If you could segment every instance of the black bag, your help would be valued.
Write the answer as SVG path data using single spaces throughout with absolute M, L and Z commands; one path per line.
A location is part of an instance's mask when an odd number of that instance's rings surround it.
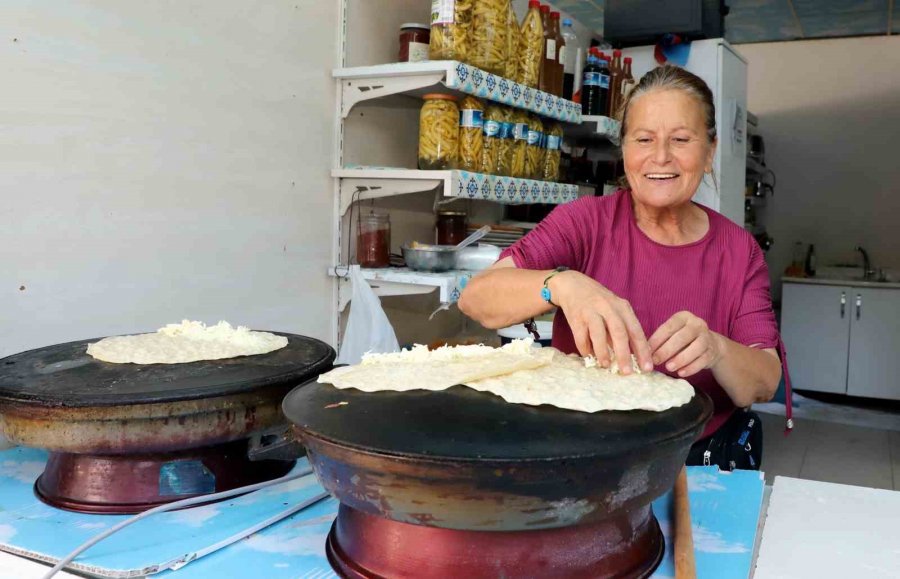
M 717 465 L 722 471 L 745 470 L 759 470 L 761 465 L 763 437 L 761 420 L 758 414 L 750 410 L 738 409 L 732 415 L 714 434 L 693 444 L 691 448 L 686 462 L 687 466 L 706 466 Z

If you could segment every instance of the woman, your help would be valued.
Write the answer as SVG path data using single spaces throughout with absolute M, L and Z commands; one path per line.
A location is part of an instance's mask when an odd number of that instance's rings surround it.
M 461 310 L 488 328 L 502 328 L 558 308 L 553 327 L 553 345 L 564 352 L 595 356 L 605 368 L 612 363 L 610 347 L 622 374 L 632 373 L 632 353 L 643 371 L 656 370 L 686 379 L 713 399 L 714 413 L 694 451 L 688 463 L 702 461 L 702 450 L 711 446 L 712 436 L 730 420 L 736 409 L 772 398 L 782 376 L 777 348 L 780 341 L 770 298 L 768 274 L 761 249 L 750 234 L 721 215 L 691 201 L 705 175 L 711 175 L 717 141 L 713 95 L 702 79 L 678 67 L 664 66 L 647 73 L 622 104 L 622 149 L 627 186 L 610 196 L 584 198 L 557 208 L 526 237 L 503 252 L 497 264 L 470 281 L 458 302 Z M 759 467 L 759 455 L 749 466 Z

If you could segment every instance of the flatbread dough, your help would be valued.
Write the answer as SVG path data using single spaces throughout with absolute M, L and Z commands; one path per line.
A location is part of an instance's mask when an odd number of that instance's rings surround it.
M 547 365 L 552 357 L 551 351 L 532 347 L 532 339 L 515 341 L 500 348 L 477 345 L 442 347 L 430 352 L 425 345 L 416 345 L 410 350 L 386 354 L 366 354 L 359 365 L 338 368 L 320 376 L 318 382 L 331 384 L 338 388 L 355 388 L 365 392 L 424 390 L 438 391 L 481 378 L 505 374 Z
M 265 332 L 252 331 L 244 326 L 233 327 L 224 320 L 209 328 L 203 322 L 183 320 L 181 324 L 170 324 L 152 333 L 124 336 L 109 337 L 88 345 L 87 353 L 98 360 L 113 363 L 158 364 L 174 364 L 264 354 L 284 348 L 288 343 L 288 338 Z
M 552 348 L 554 355 L 550 364 L 539 368 L 526 370 L 465 383 L 468 387 L 497 395 L 508 402 L 531 405 L 549 404 L 561 408 L 591 413 L 606 410 L 644 410 L 661 412 L 685 404 L 691 400 L 695 390 L 687 381 L 672 378 L 657 372 L 622 375 L 613 369 L 608 370 L 596 365 L 589 365 L 584 359 L 574 355 L 567 356 Z
M 515 341 L 498 349 L 481 346 L 444 347 L 431 352 L 424 346 L 393 354 L 366 355 L 360 365 L 336 369 L 319 377 L 319 383 L 330 383 L 339 388 L 356 388 L 366 392 L 424 390 L 442 390 L 458 384 L 497 395 L 508 402 L 531 405 L 549 404 L 561 408 L 586 412 L 609 410 L 637 410 L 662 411 L 688 403 L 694 395 L 693 387 L 686 380 L 674 379 L 656 372 L 620 375 L 616 368 L 605 369 L 597 365 L 595 360 L 565 355 L 553 348 L 533 348 L 531 339 Z

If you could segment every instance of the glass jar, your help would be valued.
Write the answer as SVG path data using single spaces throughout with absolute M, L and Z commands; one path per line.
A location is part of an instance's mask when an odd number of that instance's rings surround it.
M 495 174 L 498 169 L 498 157 L 501 137 L 500 134 L 503 117 L 502 109 L 498 106 L 494 105 L 489 105 L 486 110 L 483 117 L 483 151 L 480 172 L 486 174 Z
M 458 211 L 441 211 L 437 213 L 436 226 L 436 243 L 440 245 L 456 245 L 465 239 L 466 235 L 466 213 Z
M 436 93 L 424 95 L 425 102 L 420 110 L 420 119 L 418 153 L 418 165 L 421 170 L 439 170 L 455 168 L 458 160 L 459 142 L 459 124 L 460 116 L 455 97 L 451 95 Z
M 513 126 L 513 134 L 512 143 L 509 150 L 509 176 L 516 178 L 528 178 L 526 171 L 526 162 L 528 138 L 529 126 L 529 116 L 527 112 L 520 110 L 514 110 L 511 114 L 511 119 Z
M 379 268 L 388 267 L 390 263 L 390 219 L 388 214 L 377 214 L 373 212 L 368 214 L 360 216 L 358 224 L 357 247 L 357 261 L 360 266 L 366 268 Z
M 481 170 L 484 143 L 483 122 L 484 106 L 479 99 L 468 95 L 459 104 L 460 114 L 459 157 L 458 168 L 466 171 L 477 172 Z
M 469 35 L 471 24 L 474 0 L 432 0 L 430 44 L 430 60 L 455 60 L 468 63 Z
M 561 125 L 555 122 L 547 132 L 545 136 L 545 153 L 542 174 L 542 179 L 546 181 L 559 181 L 560 175 L 561 147 L 563 132 Z
M 508 14 L 510 6 L 510 0 L 479 0 L 474 6 L 470 30 L 469 47 L 469 63 L 487 72 L 500 76 L 504 76 L 509 55 L 508 32 Z
M 428 25 L 415 23 L 405 23 L 401 25 L 399 37 L 400 48 L 399 49 L 398 62 L 418 62 L 428 60 L 429 56 L 430 28 Z
M 544 158 L 544 150 L 543 146 L 544 134 L 544 130 L 543 123 L 537 115 L 529 115 L 528 120 L 525 177 L 529 179 L 540 179 L 543 172 Z

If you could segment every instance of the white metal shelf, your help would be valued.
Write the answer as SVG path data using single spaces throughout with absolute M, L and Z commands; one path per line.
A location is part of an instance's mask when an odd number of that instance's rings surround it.
M 575 185 L 482 174 L 458 170 L 429 171 L 395 168 L 361 167 L 332 170 L 332 176 L 340 180 L 340 214 L 344 215 L 354 201 L 381 198 L 412 193 L 430 191 L 440 188 L 442 197 L 484 200 L 505 204 L 545 203 L 550 204 L 561 204 L 577 199 L 579 188 Z
M 435 90 L 444 92 L 448 90 L 475 96 L 536 113 L 549 118 L 576 124 L 581 122 L 581 106 L 577 103 L 526 86 L 457 61 L 427 61 L 408 63 L 394 63 L 370 66 L 334 69 L 333 77 L 340 80 L 342 95 L 341 113 L 343 118 L 347 117 L 351 109 L 359 102 L 399 94 L 419 97 Z
M 408 268 L 388 267 L 390 268 L 360 268 L 363 278 L 367 280 L 377 296 L 393 296 L 426 294 L 438 290 L 438 298 L 441 304 L 452 304 L 458 300 L 462 288 L 475 272 L 465 271 L 452 271 L 437 273 L 413 271 Z M 339 306 L 342 311 L 350 300 L 351 289 L 350 284 L 340 284 Z M 348 272 L 345 266 L 329 269 L 329 276 L 343 276 Z
M 565 126 L 563 130 L 566 137 L 575 140 L 580 143 L 604 143 L 608 142 L 618 146 L 621 124 L 620 122 L 612 118 L 604 116 L 582 116 L 582 120 L 581 124 L 572 126 Z

